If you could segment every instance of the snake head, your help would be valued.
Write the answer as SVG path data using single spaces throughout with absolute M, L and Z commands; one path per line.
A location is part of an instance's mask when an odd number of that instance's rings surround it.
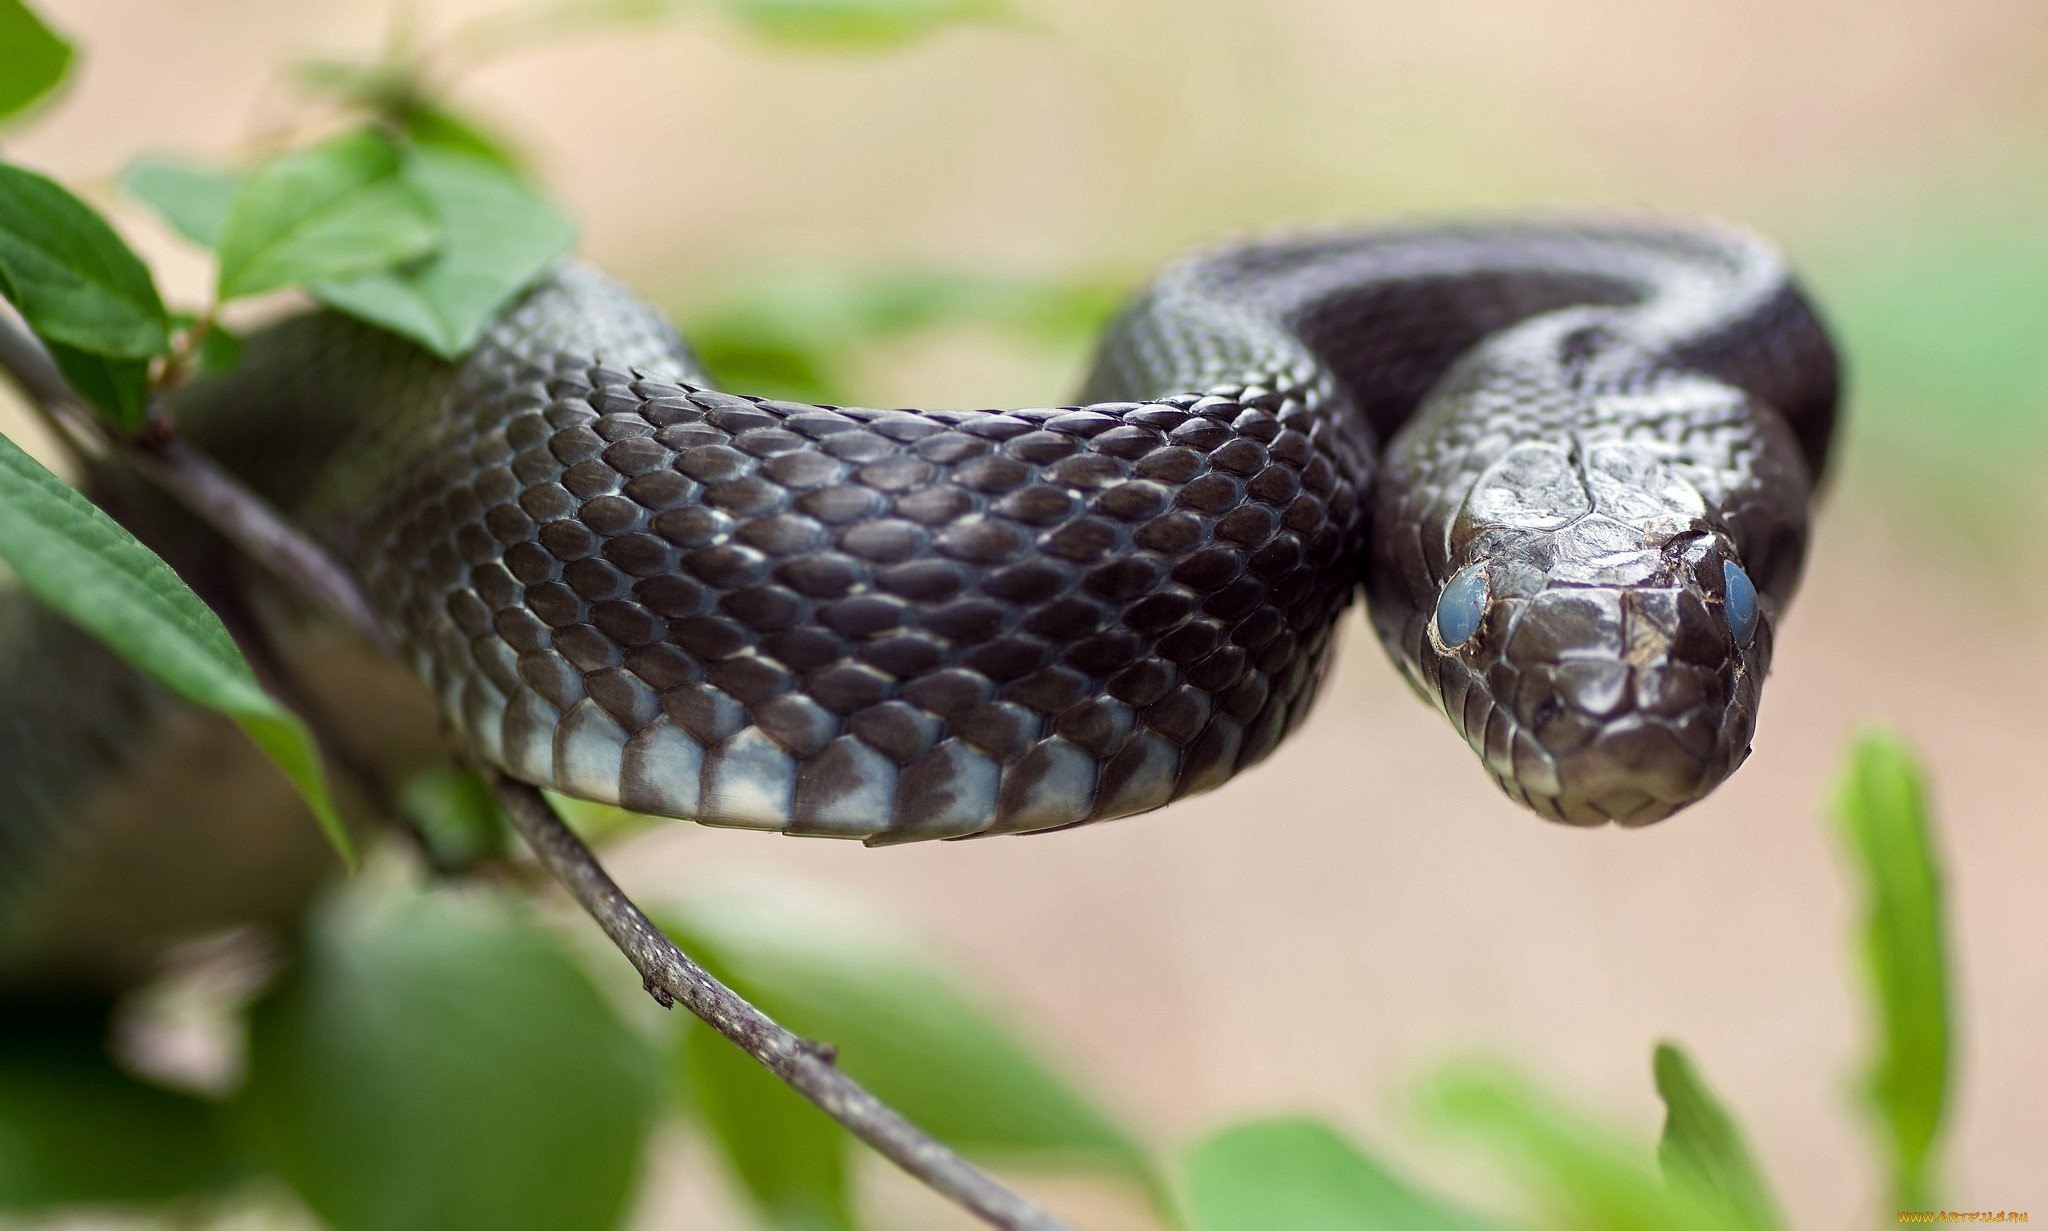
M 1645 824 L 1663 818 L 1710 792 L 1746 758 L 1771 645 L 1771 605 L 1752 582 L 1731 536 L 1715 524 L 1703 499 L 1676 469 L 1639 444 L 1534 442 L 1512 447 L 1475 482 L 1450 526 L 1447 557 L 1412 611 L 1396 649 L 1421 691 L 1441 707 L 1507 793 L 1545 816 L 1576 824 Z

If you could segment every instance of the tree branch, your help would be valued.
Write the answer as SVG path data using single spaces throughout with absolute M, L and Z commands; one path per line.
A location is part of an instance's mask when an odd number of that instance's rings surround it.
M 682 1004 L 899 1168 L 989 1224 L 1007 1231 L 1069 1231 L 1069 1227 L 930 1137 L 837 1068 L 832 1047 L 799 1038 L 711 976 L 664 935 L 616 884 L 590 849 L 559 820 L 538 789 L 488 770 L 494 793 L 508 817 L 549 872 L 563 885 L 640 973 L 646 990 L 664 1007 Z M 239 550 L 342 618 L 387 650 L 390 643 L 361 590 L 337 561 L 243 484 L 161 428 L 148 436 L 124 436 L 110 430 L 71 393 L 37 341 L 11 323 L 0 319 L 0 364 L 42 413 L 73 428 L 88 427 L 106 443 L 112 456 L 125 460 L 229 539 Z
M 833 1048 L 797 1037 L 712 976 L 683 952 L 624 894 L 585 844 L 558 817 L 536 788 L 492 771 L 492 789 L 511 822 L 542 861 L 642 975 L 645 988 L 663 1006 L 683 1005 L 904 1171 L 994 1226 L 1022 1231 L 1063 1231 L 1066 1225 L 985 1174 L 949 1148 L 933 1140 L 835 1066 Z
M 242 553 L 342 620 L 387 653 L 393 648 L 380 621 L 352 577 L 330 553 L 285 519 L 276 507 L 177 438 L 166 422 L 152 419 L 138 434 L 118 433 L 72 392 L 40 343 L 12 321 L 0 320 L 0 363 L 38 411 L 74 447 L 83 438 L 96 439 L 234 544 Z

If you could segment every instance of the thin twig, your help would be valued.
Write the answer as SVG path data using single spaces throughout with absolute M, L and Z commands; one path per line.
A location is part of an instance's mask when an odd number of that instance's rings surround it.
M 831 1046 L 801 1039 L 719 982 L 669 940 L 619 888 L 590 849 L 561 822 L 537 789 L 489 771 L 493 791 L 510 820 L 544 864 L 639 971 L 649 994 L 666 1008 L 680 1003 L 905 1172 L 994 1227 L 1012 1231 L 1070 1231 L 1066 1225 L 927 1135 L 837 1068 Z M 381 645 L 386 639 L 358 585 L 326 552 L 236 479 L 170 435 L 167 428 L 147 438 L 104 433 L 112 454 L 129 462 L 221 532 L 240 550 L 334 611 Z M 0 365 L 49 416 L 78 424 L 91 414 L 74 397 L 37 342 L 0 320 Z
M 151 437 L 119 440 L 119 453 L 156 484 L 223 535 L 251 559 L 270 570 L 381 649 L 391 651 L 392 644 L 364 594 L 334 557 L 286 520 L 278 510 L 210 460 L 166 431 Z
M 929 1137 L 836 1067 L 831 1047 L 797 1037 L 710 975 L 660 931 L 611 878 L 590 849 L 557 817 L 538 789 L 492 772 L 492 788 L 508 818 L 547 867 L 639 971 L 649 994 L 666 1008 L 681 1003 L 902 1170 L 997 1228 L 1057 1231 L 1067 1226 Z
M 0 366 L 12 376 L 37 410 L 70 440 L 88 432 L 225 537 L 251 559 L 285 580 L 381 649 L 392 649 L 388 636 L 354 579 L 330 553 L 293 525 L 273 505 L 174 435 L 163 422 L 151 421 L 138 433 L 125 436 L 114 431 L 72 392 L 38 340 L 12 322 L 0 321 Z

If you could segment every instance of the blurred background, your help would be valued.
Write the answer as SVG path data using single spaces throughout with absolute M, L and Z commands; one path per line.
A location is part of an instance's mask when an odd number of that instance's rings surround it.
M 2048 964 L 2040 961 L 2048 818 L 2039 787 L 2048 679 L 2048 593 L 2038 569 L 2048 411 L 2048 8 L 2033 0 L 1678 0 L 1663 4 L 1358 0 L 1028 0 L 1023 21 L 957 27 L 899 48 L 829 56 L 764 46 L 710 22 L 684 21 L 539 45 L 466 75 L 455 96 L 506 134 L 582 229 L 584 254 L 711 333 L 761 311 L 808 339 L 858 339 L 829 371 L 782 376 L 863 404 L 1049 404 L 1069 397 L 1087 357 L 1084 330 L 1021 328 L 999 308 L 965 324 L 866 333 L 853 286 L 887 270 L 1098 297 L 1191 245 L 1245 229 L 1308 221 L 1586 204 L 1714 214 L 1761 229 L 1788 248 L 1838 329 L 1850 370 L 1850 414 L 1804 590 L 1785 624 L 1750 763 L 1709 801 L 1644 832 L 1550 827 L 1504 801 L 1445 723 L 1415 702 L 1354 614 L 1337 674 L 1310 723 L 1265 764 L 1215 793 L 1133 821 L 1041 838 L 875 850 L 673 825 L 638 834 L 609 857 L 628 890 L 653 899 L 775 878 L 871 905 L 953 960 L 1153 1142 L 1177 1143 L 1222 1119 L 1284 1108 L 1319 1112 L 1454 1191 L 1470 1179 L 1414 1129 L 1404 1096 L 1415 1073 L 1474 1047 L 1514 1056 L 1647 1138 L 1661 1118 L 1647 1075 L 1654 1040 L 1682 1039 L 1745 1122 L 1798 1227 L 1867 1225 L 1877 1189 L 1860 1130 L 1845 1109 L 1864 1038 L 1850 958 L 1855 905 L 1821 812 L 1846 735 L 1865 719 L 1896 724 L 1925 754 L 1938 796 L 1956 950 L 1960 1075 L 1947 1184 L 1957 1208 L 2048 1208 Z M 285 5 L 256 0 L 59 0 L 41 7 L 86 56 L 66 95 L 8 143 L 10 158 L 89 188 L 147 149 L 225 156 L 293 114 L 279 66 L 312 53 L 374 54 L 395 22 L 387 0 Z M 648 1230 L 747 1226 L 697 1150 L 666 1150 L 635 1222 Z M 964 1226 L 964 1218 L 879 1165 L 865 1162 L 874 1225 L 908 1229 Z M 202 297 L 206 264 L 138 210 L 117 215 L 176 298 Z M 1149 1228 L 1143 1205 L 1104 1187 L 1024 1180 L 1091 1228 Z M 413 12 L 428 32 L 491 6 L 441 0 Z

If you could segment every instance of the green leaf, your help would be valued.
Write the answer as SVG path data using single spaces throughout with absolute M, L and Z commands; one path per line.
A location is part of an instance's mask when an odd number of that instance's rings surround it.
M 1190 1231 L 1498 1231 L 1501 1224 L 1445 1203 L 1404 1183 L 1328 1126 L 1310 1119 L 1277 1119 L 1231 1126 L 1197 1145 L 1187 1155 L 1182 1168 L 1184 1201 Z
M 82 1022 L 76 1033 L 0 1038 L 0 1211 L 22 1212 L 80 1206 L 124 1206 L 153 1204 L 218 1189 L 239 1170 L 223 1136 L 216 1105 L 142 1081 L 117 1068 L 98 1045 L 98 1033 Z
M 1011 16 L 1009 7 L 1000 0 L 720 0 L 720 7 L 751 34 L 776 41 L 842 47 L 877 47 L 904 43 L 962 23 L 995 21 Z
M 113 358 L 144 359 L 165 353 L 168 348 L 167 316 L 147 268 L 96 212 L 53 181 L 18 167 L 0 162 L 0 290 L 42 339 Z
M 143 421 L 148 405 L 150 362 L 145 359 L 118 359 L 92 354 L 56 342 L 45 342 L 46 350 L 73 392 L 97 409 L 111 422 L 124 430 L 133 429 Z
M 683 948 L 792 1030 L 837 1047 L 839 1065 L 930 1134 L 967 1154 L 1026 1163 L 1111 1169 L 1150 1179 L 1150 1160 L 1133 1139 L 1026 1045 L 1006 1016 L 985 1006 L 901 938 L 880 927 L 865 912 L 825 904 L 810 892 L 764 885 L 666 910 L 659 919 Z
M 844 374 L 878 342 L 940 327 L 984 326 L 1003 330 L 1023 341 L 1077 350 L 1097 336 L 1122 294 L 1117 288 L 1090 282 L 1024 281 L 950 270 L 803 270 L 776 272 L 751 271 L 732 288 L 678 314 L 689 322 L 686 334 L 705 363 L 728 387 L 799 400 L 833 402 L 845 398 Z
M 683 1026 L 676 1060 L 681 1092 L 710 1132 L 727 1164 L 768 1225 L 786 1231 L 855 1231 L 849 1184 L 850 1135 L 750 1057 L 703 1023 L 692 1020 Z
M 1934 1185 L 1936 1148 L 1943 1123 L 1950 1063 L 1949 996 L 1942 889 L 1920 769 L 1903 741 L 1890 733 L 1868 730 L 1855 739 L 1834 809 L 1835 820 L 1862 882 L 1865 905 L 1862 946 L 1880 1038 L 1867 1075 L 1869 1106 L 1886 1151 L 1895 1205 L 1908 1209 L 1928 1204 Z
M 217 375 L 230 370 L 239 364 L 244 348 L 241 337 L 217 322 L 211 325 L 199 345 L 199 370 L 203 375 Z
M 630 1207 L 658 1099 L 660 1063 L 553 932 L 510 896 L 447 890 L 424 893 L 365 886 L 329 905 L 315 921 L 306 954 L 277 990 L 256 1006 L 250 1022 L 248 1079 L 236 1105 L 237 1121 L 250 1148 L 334 1231 L 595 1231 L 620 1225 Z
M 242 339 L 224 326 L 217 319 L 209 322 L 198 344 L 197 368 L 204 375 L 217 375 L 233 369 L 240 361 L 244 348 Z M 179 340 L 179 347 L 190 347 L 190 333 L 198 327 L 199 316 L 188 312 L 174 312 L 171 317 L 174 328 L 187 336 Z
M 456 359 L 466 352 L 497 312 L 556 262 L 574 244 L 574 228 L 562 215 L 500 166 L 440 149 L 412 150 L 406 162 L 406 179 L 429 204 L 448 237 L 441 251 L 418 265 L 345 281 L 329 281 L 313 287 L 313 294 L 336 308 L 416 341 L 445 358 Z
M 388 140 L 366 131 L 348 134 L 308 150 L 286 154 L 256 168 L 241 185 L 219 234 L 218 296 L 224 301 L 273 289 L 357 275 L 387 268 L 430 251 L 442 239 L 432 211 L 404 174 L 401 153 Z
M 380 60 L 367 61 L 326 57 L 313 57 L 294 62 L 289 69 L 292 80 L 299 88 L 316 97 L 329 98 L 372 109 L 382 110 L 415 95 L 419 85 L 409 65 Z
M 1704 1083 L 1687 1056 L 1675 1045 L 1664 1041 L 1655 1048 L 1653 1066 L 1655 1085 L 1666 1109 L 1666 1121 L 1658 1149 L 1659 1163 L 1668 1182 L 1689 1185 L 1720 1200 L 1743 1225 L 1757 1231 L 1780 1231 L 1783 1225 L 1762 1175 L 1737 1124 Z
M 510 829 L 488 785 L 476 774 L 450 765 L 415 773 L 401 788 L 396 804 L 399 814 L 420 836 L 437 868 L 466 868 L 478 862 L 504 854 L 509 848 Z
M 20 113 L 57 86 L 66 75 L 74 57 L 73 47 L 43 24 L 20 0 L 0 0 L 0 121 Z
M 515 175 L 522 171 L 522 161 L 507 141 L 472 119 L 435 104 L 416 102 L 403 109 L 396 118 L 406 135 L 418 145 L 489 162 Z
M 131 161 L 120 174 L 120 187 L 130 195 L 150 206 L 176 231 L 203 247 L 214 249 L 242 183 L 242 176 L 160 156 L 145 156 Z
M 228 715 L 272 758 L 300 792 L 344 859 L 352 859 L 350 840 L 327 792 L 315 744 L 303 726 L 264 691 L 220 620 L 163 561 L 108 516 L 6 439 L 0 436 L 0 556 L 29 592 L 104 642 L 131 665 L 188 700 Z
M 1577 1112 L 1512 1073 L 1491 1065 L 1468 1063 L 1443 1070 L 1423 1090 L 1423 1107 L 1429 1118 L 1482 1144 L 1531 1190 L 1548 1217 L 1544 1225 L 1583 1231 L 1746 1231 L 1746 1225 L 1710 1197 L 1687 1186 L 1668 1186 L 1652 1164 L 1649 1149 L 1634 1147 L 1604 1125 Z

